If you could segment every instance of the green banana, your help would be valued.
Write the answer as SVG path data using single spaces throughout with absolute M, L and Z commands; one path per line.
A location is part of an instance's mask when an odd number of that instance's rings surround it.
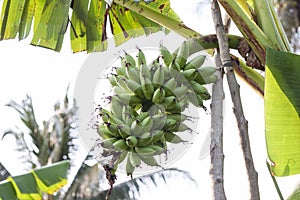
M 112 86 L 116 86 L 117 84 L 117 83 L 114 76 L 112 75 L 110 76 L 107 77 L 107 78 Z
M 186 41 L 185 40 L 181 46 L 180 45 L 179 51 L 175 59 L 175 63 L 177 63 L 180 67 L 180 69 L 184 69 L 183 68 L 186 64 L 187 59 L 189 55 L 189 51 L 188 46 Z
M 138 68 L 130 66 L 127 66 L 126 69 L 126 73 L 128 77 L 128 80 L 132 80 L 138 83 L 140 83 L 139 75 L 139 71 Z
M 177 126 L 174 127 L 171 131 L 181 132 L 189 130 L 191 130 L 186 124 L 182 123 L 178 123 Z
M 152 136 L 152 143 L 154 143 L 158 141 L 163 137 L 164 137 L 164 131 L 162 130 L 155 130 L 151 132 Z
M 98 129 L 98 134 L 104 139 L 113 138 L 116 136 L 110 132 L 105 125 L 99 125 L 97 129 Z
M 123 162 L 127 156 L 128 152 L 129 151 L 122 151 L 119 156 L 115 164 L 119 164 Z
M 149 68 L 146 64 L 144 64 L 140 66 L 140 71 L 139 75 L 140 79 L 140 82 L 142 85 L 142 81 L 141 80 L 145 78 L 142 77 L 145 77 L 149 79 L 150 80 L 152 80 L 151 72 Z
M 107 123 L 105 123 L 108 130 L 109 132 L 110 130 L 110 134 L 114 135 L 116 137 L 120 137 L 117 124 L 109 122 Z
M 173 60 L 173 61 L 170 65 L 170 69 L 175 71 L 180 72 L 181 70 L 181 68 L 178 62 L 175 61 L 177 60 Z
M 126 139 L 126 143 L 128 147 L 135 147 L 138 143 L 138 139 L 134 136 L 128 136 Z
M 188 116 L 182 113 L 170 113 L 172 114 L 168 114 L 167 117 L 168 119 L 172 119 L 178 121 L 176 122 L 181 122 L 186 120 L 188 117 Z
M 202 85 L 194 81 L 189 82 L 191 83 L 191 86 L 193 90 L 196 94 L 200 94 L 200 95 L 202 94 L 209 95 L 209 93 L 206 88 Z
M 204 66 L 202 67 L 198 69 L 197 68 L 198 74 L 199 72 L 201 76 L 204 77 L 208 77 L 212 75 L 216 72 L 217 68 L 209 66 Z
M 154 92 L 154 87 L 150 79 L 145 76 L 143 76 L 139 79 L 141 79 L 141 85 L 143 92 L 144 95 L 147 100 L 151 100 Z
M 197 75 L 197 73 L 196 69 L 187 69 L 189 70 L 185 70 L 181 72 L 182 74 L 185 78 L 186 79 L 190 81 L 195 79 Z
M 198 55 L 200 56 L 197 56 L 191 60 L 184 66 L 184 70 L 195 69 L 199 69 L 203 64 L 205 62 L 206 56 L 202 55 Z
M 122 76 L 126 77 L 126 67 L 118 67 L 115 69 L 117 74 L 113 74 L 113 76 Z
M 137 121 L 142 122 L 145 118 L 149 116 L 149 112 L 140 112 L 140 113 L 136 118 Z
M 125 93 L 118 93 L 117 95 L 120 99 L 121 100 L 126 104 L 131 106 L 132 105 L 140 104 L 142 103 L 142 99 L 136 95 L 135 94 Z
M 134 147 L 135 152 L 141 156 L 150 156 L 154 155 L 155 152 L 156 151 L 148 146 L 144 146 L 142 147 L 136 146 L 138 147 Z
M 136 63 L 134 59 L 129 53 L 125 52 L 125 56 L 124 56 L 126 64 L 126 66 L 130 66 L 135 67 L 136 65 Z
M 146 132 L 142 134 L 138 139 L 137 147 L 138 146 L 140 146 L 141 147 L 149 145 L 152 141 L 153 138 L 151 133 L 150 132 Z
M 119 138 L 107 138 L 109 139 L 104 139 L 100 144 L 103 148 L 108 149 L 112 148 L 114 143 L 119 140 L 117 139 Z
M 172 78 L 165 82 L 163 86 L 164 90 L 165 88 L 166 96 L 167 96 L 171 95 L 173 90 L 177 87 L 177 83 L 174 77 L 172 77 Z
M 136 120 L 132 122 L 131 127 L 131 135 L 133 135 L 137 137 L 139 137 L 144 131 L 145 133 L 144 128 L 141 124 L 141 123 Z
M 199 107 L 203 107 L 203 101 L 200 95 L 195 94 L 191 93 L 188 93 L 186 96 L 189 102 L 191 102 L 194 106 Z
M 160 166 L 157 162 L 155 158 L 152 156 L 147 156 L 139 155 L 142 161 L 146 164 L 150 166 L 155 166 L 160 167 Z
M 169 50 L 161 44 L 160 45 L 160 52 L 162 56 L 164 62 L 166 66 L 168 66 L 172 63 L 173 59 L 173 57 Z
M 149 116 L 147 117 L 140 123 L 143 128 L 144 133 L 145 132 L 149 132 L 152 128 L 154 123 L 152 118 L 153 117 Z
M 132 175 L 135 169 L 134 165 L 133 167 L 130 161 L 129 157 L 127 157 L 126 168 L 126 172 L 127 176 L 131 176 L 132 178 Z
M 177 144 L 182 142 L 186 142 L 180 138 L 181 137 L 177 135 L 172 132 L 168 131 L 166 131 L 164 135 L 165 135 L 165 137 L 166 141 L 172 143 Z
M 177 99 L 178 99 L 187 94 L 188 90 L 188 89 L 184 84 L 183 86 L 175 88 L 173 91 L 173 92 L 175 95 Z
M 141 65 L 147 64 L 146 63 L 146 59 L 145 55 L 141 49 L 138 49 L 137 62 L 139 68 Z
M 167 96 L 169 97 L 165 97 L 164 101 L 160 104 L 163 105 L 166 109 L 170 109 L 174 108 L 177 102 L 177 98 L 174 96 Z
M 163 127 L 166 121 L 167 117 L 165 115 L 159 114 L 155 114 L 157 115 L 152 116 L 153 125 L 152 126 L 151 131 L 162 130 Z
M 131 135 L 131 128 L 126 124 L 121 124 L 117 126 L 119 135 L 123 138 L 126 138 Z
M 158 65 L 160 66 L 158 67 L 153 75 L 152 83 L 158 87 L 162 86 L 164 82 L 165 79 L 163 67 L 162 65 Z
M 173 119 L 168 119 L 168 117 L 163 127 L 163 130 L 170 130 L 174 128 L 177 124 L 177 121 Z
M 165 91 L 164 89 L 160 87 L 161 88 L 157 88 L 154 92 L 152 99 L 152 101 L 154 104 L 158 104 L 163 102 L 165 98 Z
M 149 145 L 149 147 L 153 149 L 155 151 L 155 155 L 159 155 L 167 150 L 165 148 L 158 145 Z
M 141 159 L 137 154 L 133 152 L 129 152 L 128 154 L 128 158 L 130 162 L 133 167 L 136 167 L 141 165 Z
M 119 139 L 113 143 L 113 148 L 118 151 L 127 151 L 129 148 L 126 143 L 125 139 Z

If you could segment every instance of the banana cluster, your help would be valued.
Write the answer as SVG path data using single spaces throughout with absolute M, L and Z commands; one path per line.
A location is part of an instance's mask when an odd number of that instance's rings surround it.
M 186 142 L 175 133 L 190 130 L 183 122 L 189 117 L 182 113 L 187 108 L 190 103 L 198 107 L 203 107 L 203 100 L 209 99 L 210 95 L 203 84 L 211 83 L 215 81 L 217 77 L 214 76 L 215 68 L 202 66 L 205 60 L 205 56 L 201 55 L 194 58 L 187 62 L 187 58 L 189 55 L 187 44 L 183 43 L 178 52 L 172 55 L 165 46 L 160 46 L 160 56 L 147 66 L 146 57 L 142 50 L 138 48 L 137 58 L 135 59 L 127 52 L 121 59 L 121 66 L 114 69 L 114 71 L 108 78 L 113 89 L 113 95 L 109 97 L 110 101 L 109 105 L 111 109 L 99 108 L 99 114 L 101 121 L 98 126 L 98 132 L 102 139 L 101 145 L 104 149 L 119 153 L 118 157 L 115 161 L 114 165 L 115 167 L 122 162 L 126 162 L 126 173 L 131 176 L 135 168 L 141 165 L 141 162 L 151 166 L 159 166 L 154 156 L 167 152 L 167 143 L 179 143 Z

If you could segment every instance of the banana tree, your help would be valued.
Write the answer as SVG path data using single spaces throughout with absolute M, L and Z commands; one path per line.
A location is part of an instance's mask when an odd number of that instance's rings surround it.
M 242 59 L 236 59 L 235 71 L 240 74 L 247 81 L 252 83 L 257 90 L 264 93 L 265 103 L 266 137 L 272 175 L 279 176 L 286 176 L 300 173 L 299 156 L 299 144 L 298 139 L 299 131 L 299 89 L 296 84 L 298 77 L 294 74 L 298 74 L 297 65 L 298 56 L 290 54 L 290 46 L 274 8 L 270 0 L 219 0 L 219 2 L 234 21 L 246 41 L 230 47 L 238 49 L 247 62 Z M 72 48 L 74 52 L 87 50 L 88 52 L 105 50 L 107 46 L 106 40 L 108 36 L 106 23 L 108 18 L 111 26 L 111 32 L 115 37 L 116 46 L 133 37 L 161 30 L 172 30 L 192 41 L 198 41 L 200 45 L 205 46 L 207 38 L 185 26 L 175 13 L 170 8 L 170 2 L 165 0 L 149 1 L 135 1 L 131 0 L 125 1 L 91 1 L 87 2 L 66 0 L 62 1 L 26 1 L 6 0 L 3 4 L 3 9 L 1 17 L 1 39 L 15 38 L 18 34 L 19 40 L 29 36 L 34 15 L 33 38 L 31 44 L 49 48 L 57 51 L 61 49 L 63 38 L 69 23 Z M 255 70 L 247 67 L 247 65 L 260 70 L 265 70 L 265 77 L 260 76 Z M 214 48 L 218 45 L 216 40 L 210 40 L 213 45 L 206 48 Z M 141 32 L 130 31 L 144 26 Z M 71 19 L 68 17 L 69 9 L 73 9 Z M 149 26 L 155 28 L 148 31 Z M 236 39 L 238 37 L 230 36 Z

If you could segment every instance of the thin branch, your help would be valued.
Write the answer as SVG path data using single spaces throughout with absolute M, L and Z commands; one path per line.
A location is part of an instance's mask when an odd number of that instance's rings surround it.
M 233 104 L 233 111 L 236 117 L 238 125 L 241 142 L 248 178 L 249 179 L 251 200 L 256 200 L 260 199 L 259 193 L 258 182 L 258 175 L 255 169 L 251 152 L 249 137 L 248 132 L 248 123 L 244 115 L 240 95 L 239 85 L 237 82 L 232 66 L 228 66 L 230 67 L 226 67 L 226 75 L 230 91 Z M 230 60 L 229 54 L 229 50 L 228 46 L 226 37 L 226 33 L 223 24 L 220 9 L 217 0 L 213 0 L 212 5 L 213 14 L 213 18 L 215 25 L 217 35 L 219 44 L 220 51 L 227 52 L 220 55 L 223 56 L 227 56 L 224 58 L 221 57 L 222 62 Z
M 223 101 L 224 97 L 223 84 L 223 74 L 220 57 L 219 53 L 216 54 L 215 59 L 216 65 L 221 68 L 215 74 L 217 77 L 217 81 L 213 85 L 212 90 L 211 113 L 211 143 L 210 147 L 211 163 L 210 175 L 212 176 L 213 185 L 213 189 L 214 199 L 222 200 L 226 199 L 224 188 L 224 180 L 223 176 L 224 168 L 223 140 Z

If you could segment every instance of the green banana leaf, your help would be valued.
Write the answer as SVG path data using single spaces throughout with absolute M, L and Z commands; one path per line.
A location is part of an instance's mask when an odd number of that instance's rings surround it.
M 37 200 L 42 199 L 42 192 L 49 194 L 52 194 L 58 190 L 67 183 L 67 174 L 69 166 L 69 161 L 62 161 L 54 164 L 37 169 L 33 170 L 29 173 L 13 177 L 9 177 L 6 181 L 0 182 L 0 199 L 7 200 L 31 200 L 29 199 Z
M 73 52 L 86 51 L 103 51 L 107 49 L 107 38 L 110 33 L 114 34 L 115 44 L 119 45 L 134 37 L 159 31 L 167 31 L 163 26 L 175 29 L 174 25 L 181 29 L 186 30 L 188 34 L 196 34 L 195 32 L 186 27 L 171 8 L 169 0 L 143 1 L 130 0 L 124 1 L 110 1 L 110 5 L 104 0 L 93 0 L 89 1 L 83 0 L 4 0 L 3 3 L 0 21 L 0 40 L 17 38 L 20 40 L 29 36 L 31 30 L 33 30 L 33 37 L 31 43 L 33 45 L 48 48 L 56 51 L 60 51 L 62 47 L 64 37 L 69 25 L 70 27 L 70 35 L 71 45 Z M 71 18 L 69 15 L 70 10 L 72 10 Z M 158 20 L 157 16 L 164 19 Z M 34 23 L 34 29 L 30 28 Z M 110 26 L 110 32 L 106 29 Z
M 278 176 L 287 176 L 300 173 L 300 120 L 299 116 L 300 112 L 300 86 L 299 82 L 300 78 L 300 56 L 290 53 L 278 51 L 270 48 L 267 51 L 266 65 L 265 84 L 265 129 L 267 149 L 269 158 L 272 163 L 271 168 L 273 175 Z

